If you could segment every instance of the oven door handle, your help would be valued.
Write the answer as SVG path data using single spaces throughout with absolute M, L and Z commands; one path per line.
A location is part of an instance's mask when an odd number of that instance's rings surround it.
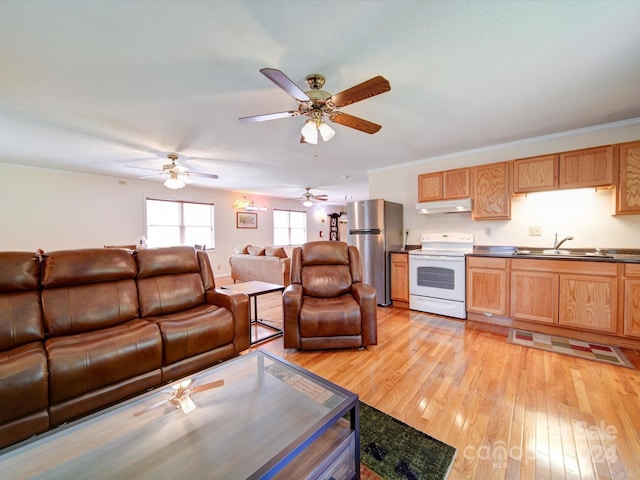
M 465 258 L 464 256 L 453 256 L 429 255 L 425 255 L 419 254 L 421 255 L 416 255 L 409 257 L 416 260 L 420 260 L 424 259 L 426 260 L 430 260 L 449 261 L 464 262 Z

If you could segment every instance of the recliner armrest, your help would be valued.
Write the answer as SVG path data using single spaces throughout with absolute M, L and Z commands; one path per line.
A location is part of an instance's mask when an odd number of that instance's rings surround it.
M 362 335 L 363 345 L 373 345 L 377 344 L 377 306 L 376 291 L 374 287 L 368 284 L 359 282 L 352 285 L 352 292 L 354 299 L 358 302 L 360 306 L 362 326 Z
M 234 334 L 234 343 L 238 351 L 247 350 L 250 345 L 250 318 L 249 299 L 248 295 L 242 292 L 221 289 L 217 289 L 205 291 L 206 303 L 229 309 L 233 317 L 235 329 Z
M 283 342 L 284 348 L 299 348 L 300 344 L 300 336 L 298 326 L 298 318 L 302 303 L 303 291 L 302 285 L 298 284 L 291 284 L 284 289 L 282 300 L 283 302 L 283 319 L 284 335 Z

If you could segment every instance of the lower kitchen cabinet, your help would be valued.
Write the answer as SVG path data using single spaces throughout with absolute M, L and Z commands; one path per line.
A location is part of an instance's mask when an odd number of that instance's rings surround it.
M 558 319 L 561 326 L 573 327 L 611 333 L 617 333 L 617 280 L 614 267 L 612 276 L 563 274 L 559 276 L 560 307 Z M 610 266 L 615 267 L 614 263 L 605 265 Z
M 504 258 L 478 257 L 467 257 L 467 311 L 471 312 L 492 314 L 499 315 L 507 315 L 508 275 L 508 260 Z
M 585 330 L 590 330 L 607 333 L 617 333 L 617 284 L 617 264 L 604 262 L 513 259 L 511 263 L 511 317 L 515 319 L 538 322 Z
M 640 264 L 625 264 L 624 297 L 624 335 L 635 337 L 640 337 Z
M 517 261 L 513 261 L 511 275 L 511 317 L 515 319 L 553 324 L 558 323 L 558 306 L 559 280 L 557 274 L 536 271 L 516 270 L 518 268 Z
M 391 273 L 391 298 L 394 303 L 394 305 L 407 308 L 409 307 L 409 277 L 408 254 L 404 253 L 390 253 Z

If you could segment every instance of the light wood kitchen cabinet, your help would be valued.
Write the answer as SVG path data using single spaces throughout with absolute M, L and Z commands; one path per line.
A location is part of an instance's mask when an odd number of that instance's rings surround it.
M 618 164 L 617 181 L 615 197 L 615 214 L 640 214 L 640 141 L 618 145 Z
M 472 186 L 473 196 L 472 219 L 479 220 L 511 219 L 511 168 L 512 162 L 501 162 L 492 164 L 477 166 L 472 168 Z
M 593 187 L 608 186 L 614 185 L 614 147 L 611 145 L 560 153 L 559 156 L 559 188 L 563 189 Z
M 555 154 L 515 160 L 513 163 L 513 193 L 525 193 L 554 190 L 558 188 L 558 181 L 559 177 L 558 166 L 559 155 Z
M 480 313 L 488 313 L 502 316 L 507 315 L 508 279 L 508 260 L 504 258 L 478 257 L 467 257 L 467 300 L 466 311 Z
M 470 168 L 457 169 L 418 175 L 418 202 L 422 202 L 461 198 L 466 198 L 470 196 Z
M 391 298 L 394 304 L 394 305 L 407 308 L 409 307 L 409 277 L 408 254 L 398 253 L 390 253 L 391 273 Z
M 559 294 L 560 300 L 558 320 L 559 325 L 564 326 L 610 333 L 617 333 L 617 279 L 615 274 L 611 277 L 589 275 L 567 274 L 561 274 L 559 278 Z
M 624 287 L 624 335 L 635 337 L 640 337 L 640 264 L 625 264 Z
M 543 271 L 532 271 L 527 268 L 527 260 L 512 260 L 511 281 L 511 318 L 522 320 L 553 324 L 558 324 L 558 307 L 559 279 L 557 274 Z

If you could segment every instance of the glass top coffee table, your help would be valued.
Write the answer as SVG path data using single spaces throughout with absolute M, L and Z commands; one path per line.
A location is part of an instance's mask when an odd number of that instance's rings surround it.
M 259 281 L 248 281 L 225 285 L 220 288 L 228 289 L 245 293 L 249 296 L 250 302 L 252 299 L 252 309 L 250 323 L 250 344 L 252 345 L 266 341 L 283 335 L 283 329 L 277 327 L 270 324 L 259 318 L 258 314 L 257 297 L 261 295 L 278 291 L 284 291 L 285 286 Z M 267 335 L 260 335 L 258 330 L 262 327 L 268 329 L 272 332 Z
M 273 478 L 290 479 L 309 478 L 359 479 L 359 409 L 358 396 L 326 380 L 259 349 L 72 423 L 58 428 L 0 452 L 0 472 L 10 472 L 11 478 L 64 479 L 128 478 L 145 479 L 171 478 L 244 479 Z M 343 417 L 349 411 L 349 421 Z

